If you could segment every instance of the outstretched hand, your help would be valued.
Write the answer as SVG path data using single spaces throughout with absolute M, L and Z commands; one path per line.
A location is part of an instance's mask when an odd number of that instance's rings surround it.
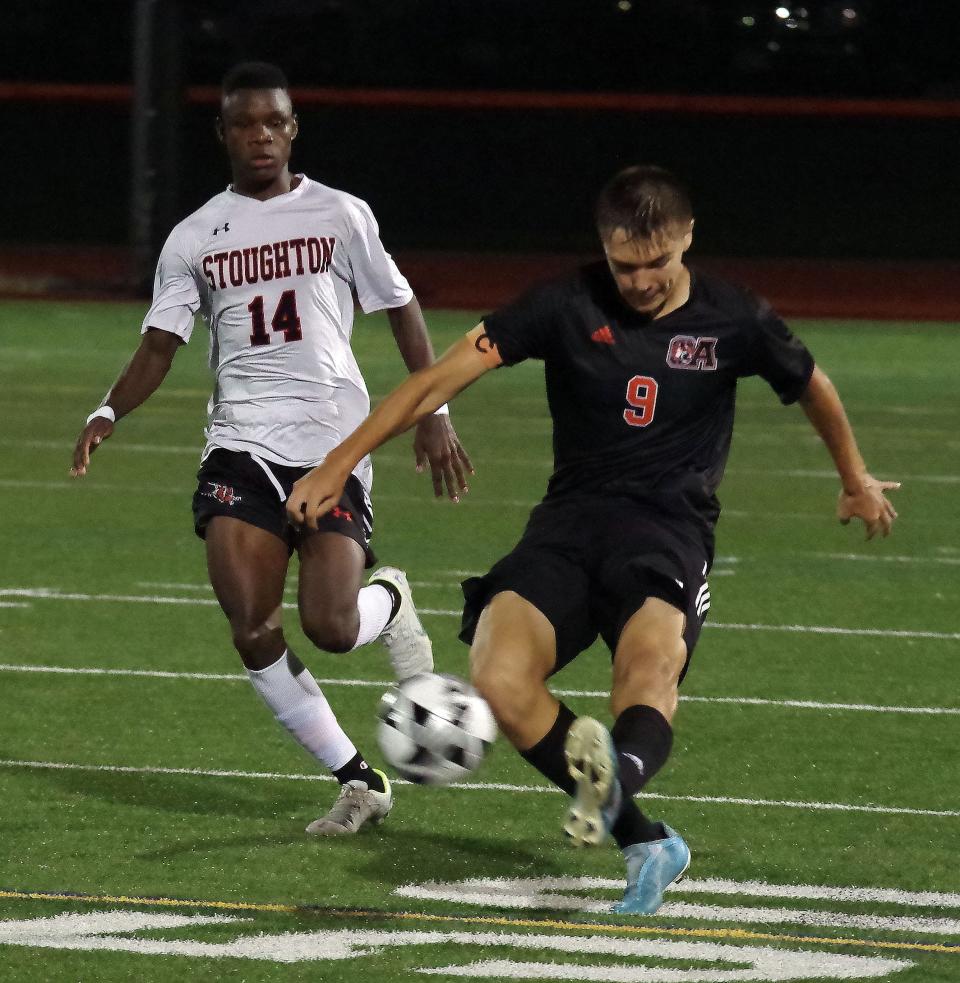
M 460 494 L 468 492 L 467 475 L 475 473 L 471 461 L 461 444 L 447 414 L 434 414 L 421 419 L 416 428 L 414 447 L 417 471 L 422 473 L 428 465 L 431 472 L 435 497 L 442 497 L 445 483 L 449 499 L 458 503 Z
M 73 456 L 73 462 L 69 472 L 72 477 L 80 477 L 86 474 L 90 461 L 90 456 L 102 442 L 110 437 L 114 430 L 114 424 L 106 417 L 98 416 L 85 426 L 81 432 L 75 445 Z
M 854 492 L 841 491 L 838 502 L 837 515 L 840 522 L 845 525 L 853 518 L 859 518 L 864 522 L 866 529 L 866 537 L 869 541 L 879 532 L 885 537 L 889 535 L 893 522 L 897 517 L 896 511 L 884 492 L 901 488 L 900 482 L 881 481 L 865 473 L 862 478 L 860 488 Z

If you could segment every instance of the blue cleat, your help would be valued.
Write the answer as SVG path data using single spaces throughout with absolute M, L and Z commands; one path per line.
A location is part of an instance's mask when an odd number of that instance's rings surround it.
M 564 750 L 569 774 L 576 782 L 576 788 L 564 829 L 570 843 L 576 847 L 600 844 L 606 837 L 620 810 L 622 799 L 622 791 L 618 776 L 616 753 L 608 730 L 592 717 L 579 717 L 571 726 L 566 737 Z
M 662 824 L 667 837 L 659 840 L 634 844 L 623 850 L 627 865 L 627 886 L 623 899 L 611 909 L 616 914 L 654 914 L 663 903 L 663 894 L 667 887 L 680 881 L 689 865 L 691 856 L 689 848 L 683 838 L 670 827 Z

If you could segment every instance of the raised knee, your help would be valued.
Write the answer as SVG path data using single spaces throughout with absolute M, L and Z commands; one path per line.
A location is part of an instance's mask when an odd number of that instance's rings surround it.
M 318 648 L 325 651 L 339 654 L 351 651 L 355 645 L 359 631 L 359 619 L 354 611 L 354 615 L 332 615 L 328 613 L 302 617 L 302 629 L 309 640 Z

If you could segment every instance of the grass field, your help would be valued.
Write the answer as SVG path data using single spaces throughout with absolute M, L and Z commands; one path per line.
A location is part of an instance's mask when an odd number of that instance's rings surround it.
M 901 517 L 888 541 L 865 543 L 861 529 L 836 525 L 830 461 L 797 408 L 783 409 L 766 386 L 750 379 L 742 388 L 712 584 L 713 607 L 683 691 L 673 756 L 644 797 L 644 809 L 683 831 L 694 853 L 689 876 L 656 917 L 629 919 L 605 913 L 624 876 L 616 848 L 572 852 L 558 833 L 564 802 L 500 740 L 470 786 L 431 790 L 399 785 L 390 822 L 344 841 L 308 841 L 302 828 L 328 806 L 336 790 L 278 727 L 249 688 L 210 590 L 189 514 L 208 387 L 202 334 L 179 355 L 165 386 L 97 453 L 83 483 L 66 476 L 75 434 L 137 342 L 139 306 L 0 303 L 0 496 L 0 802 L 0 980 L 321 980 L 498 978 L 681 981 L 875 978 L 917 983 L 960 980 L 960 510 L 960 417 L 954 361 L 958 326 L 806 322 L 795 325 L 840 389 L 873 473 L 904 481 L 895 498 Z M 454 422 L 478 469 L 469 494 L 458 506 L 434 502 L 403 437 L 375 457 L 376 549 L 382 560 L 407 568 L 442 670 L 466 674 L 466 649 L 455 639 L 463 573 L 483 570 L 514 543 L 549 474 L 549 428 L 538 365 L 492 374 L 454 405 Z M 389 678 L 387 659 L 377 645 L 345 657 L 315 653 L 292 623 L 287 631 L 361 749 L 376 760 L 374 707 Z M 604 716 L 609 657 L 596 647 L 555 678 L 573 709 Z M 355 346 L 373 394 L 383 394 L 402 372 L 384 318 L 359 323 Z M 434 312 L 430 319 L 438 349 L 475 323 L 470 314 Z

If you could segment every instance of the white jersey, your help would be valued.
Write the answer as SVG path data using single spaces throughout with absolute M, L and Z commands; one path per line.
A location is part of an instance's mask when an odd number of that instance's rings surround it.
M 248 452 L 280 465 L 315 466 L 369 414 L 369 397 L 350 345 L 355 296 L 364 312 L 404 306 L 414 294 L 380 241 L 377 224 L 366 202 L 303 177 L 291 192 L 262 201 L 225 190 L 176 226 L 166 241 L 158 264 L 152 305 L 143 320 L 142 332 L 155 327 L 189 340 L 197 311 L 210 329 L 209 364 L 216 380 L 209 404 L 204 457 L 217 447 Z M 368 491 L 372 480 L 369 458 L 354 470 Z

